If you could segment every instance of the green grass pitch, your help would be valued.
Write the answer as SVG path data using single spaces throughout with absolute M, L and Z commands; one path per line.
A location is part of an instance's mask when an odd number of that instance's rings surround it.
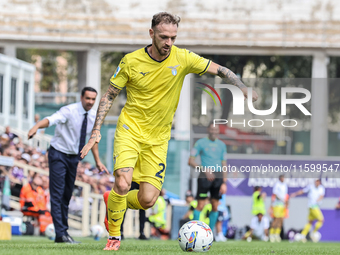
M 176 241 L 170 241 L 154 240 L 142 241 L 130 239 L 122 241 L 121 247 L 119 251 L 103 251 L 107 240 L 103 237 L 99 242 L 91 238 L 74 238 L 83 243 L 77 245 L 63 244 L 57 244 L 43 237 L 21 237 L 15 236 L 9 241 L 0 241 L 0 255 L 15 255 L 19 254 L 30 255 L 34 255 L 38 254 L 49 255 L 57 254 L 66 255 L 66 254 L 79 255 L 92 254 L 90 255 L 114 253 L 118 254 L 145 255 L 161 254 L 168 255 L 179 254 L 183 255 L 187 253 L 182 251 Z M 214 242 L 211 249 L 207 254 L 276 254 L 283 254 L 287 255 L 294 254 L 340 254 L 340 243 L 319 243 L 315 244 L 310 242 L 305 244 L 301 243 L 290 243 L 285 241 L 280 243 L 269 243 L 254 241 L 250 243 L 242 241 L 229 241 L 222 243 L 218 243 Z

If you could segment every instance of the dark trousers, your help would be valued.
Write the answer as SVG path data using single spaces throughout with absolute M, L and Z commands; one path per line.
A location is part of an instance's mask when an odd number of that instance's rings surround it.
M 146 219 L 146 215 L 145 210 L 140 209 L 139 212 L 139 223 L 140 229 L 139 227 L 140 233 L 140 235 L 144 234 L 144 228 Z M 139 191 L 139 184 L 135 182 L 133 182 L 132 181 L 130 190 L 133 190 L 138 189 Z M 123 235 L 123 226 L 125 219 L 125 215 L 124 213 L 123 223 L 122 221 L 121 228 L 121 232 Z
M 68 225 L 68 208 L 69 204 L 72 194 L 74 186 L 79 159 L 78 155 L 68 155 L 56 150 L 52 146 L 50 148 L 48 156 L 50 175 L 50 191 L 51 213 L 52 216 L 56 234 L 56 237 L 60 237 L 63 235 L 67 235 Z

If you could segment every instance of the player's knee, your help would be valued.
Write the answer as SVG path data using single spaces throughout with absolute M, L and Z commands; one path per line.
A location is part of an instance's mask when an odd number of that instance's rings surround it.
M 115 180 L 115 187 L 120 194 L 124 194 L 128 193 L 129 189 L 130 191 L 131 183 L 127 182 L 124 178 L 120 178 Z
M 157 200 L 158 197 L 146 196 L 148 197 L 143 197 L 140 199 L 140 203 L 143 208 L 146 209 L 150 208 L 154 205 Z

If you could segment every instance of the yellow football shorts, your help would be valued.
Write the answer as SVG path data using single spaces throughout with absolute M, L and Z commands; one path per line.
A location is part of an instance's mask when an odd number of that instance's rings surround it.
M 166 167 L 166 161 L 168 146 L 168 141 L 159 145 L 153 145 L 141 143 L 132 137 L 132 136 L 128 131 L 122 128 L 116 130 L 114 141 L 114 152 L 113 157 L 114 171 L 121 168 L 130 167 L 134 168 L 132 181 L 139 183 L 142 182 L 146 182 L 151 184 L 158 189 L 161 190 L 164 182 Z
M 280 206 L 274 206 L 273 209 L 273 216 L 276 218 L 284 218 L 285 216 L 285 208 L 286 207 L 282 206 L 278 205 Z
M 312 221 L 317 220 L 321 221 L 324 220 L 324 217 L 320 209 L 321 208 L 309 208 L 309 210 L 308 221 Z

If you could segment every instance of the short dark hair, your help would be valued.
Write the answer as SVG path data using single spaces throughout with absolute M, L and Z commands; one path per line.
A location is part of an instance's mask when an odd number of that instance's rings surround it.
M 84 87 L 81 92 L 81 96 L 84 96 L 85 92 L 87 91 L 96 92 L 94 93 L 98 94 L 96 90 L 97 89 L 95 89 L 91 87 Z
M 159 12 L 153 16 L 151 27 L 153 29 L 158 25 L 161 23 L 169 24 L 173 24 L 179 26 L 179 24 L 180 20 L 181 20 L 179 16 L 170 14 L 171 13 L 165 12 Z
M 259 186 L 255 186 L 254 189 L 254 191 L 257 191 L 261 189 L 261 187 Z

